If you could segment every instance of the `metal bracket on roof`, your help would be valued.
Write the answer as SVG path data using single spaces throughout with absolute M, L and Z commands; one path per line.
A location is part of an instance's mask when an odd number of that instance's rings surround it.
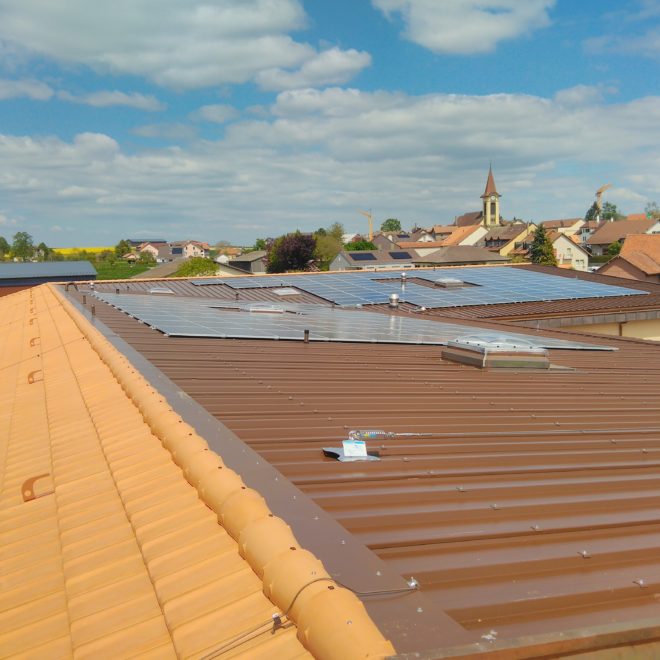
M 28 374 L 27 379 L 28 384 L 32 384 L 41 380 L 43 380 L 43 374 L 41 370 L 34 370 Z M 38 379 L 38 381 L 36 378 L 36 374 L 42 374 L 42 378 Z
M 335 459 L 341 462 L 350 462 L 373 461 L 380 461 L 380 452 L 377 450 L 368 450 L 366 454 L 361 456 L 347 456 L 344 451 L 343 447 L 323 447 L 323 452 L 326 457 Z
M 47 495 L 54 494 L 53 490 L 38 495 L 35 494 L 34 483 L 38 480 L 44 478 L 49 477 L 51 473 L 46 473 L 29 478 L 24 481 L 21 487 L 21 491 L 24 502 L 28 502 Z

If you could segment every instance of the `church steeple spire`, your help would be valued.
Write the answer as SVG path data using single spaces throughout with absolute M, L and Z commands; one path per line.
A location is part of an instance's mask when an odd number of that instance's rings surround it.
M 492 195 L 497 195 L 495 196 L 500 197 L 500 195 L 497 191 L 492 170 L 492 164 L 489 168 L 489 172 L 486 185 L 485 191 L 483 195 L 482 194 L 482 199 L 489 197 Z
M 488 228 L 500 225 L 499 199 L 501 196 L 497 191 L 491 165 L 489 171 L 484 194 L 481 197 L 483 201 L 483 214 L 482 223 Z

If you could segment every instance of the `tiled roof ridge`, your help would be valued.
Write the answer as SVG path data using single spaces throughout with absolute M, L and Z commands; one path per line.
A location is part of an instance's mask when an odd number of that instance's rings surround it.
M 89 343 L 139 410 L 152 432 L 172 455 L 172 459 L 182 470 L 186 479 L 197 491 L 200 498 L 217 516 L 218 523 L 237 541 L 240 553 L 263 583 L 263 592 L 297 627 L 299 640 L 315 657 L 341 660 L 353 658 L 380 658 L 395 654 L 394 647 L 381 633 L 356 595 L 333 580 L 318 559 L 310 552 L 301 548 L 286 522 L 272 513 L 259 492 L 246 486 L 239 475 L 224 464 L 220 456 L 211 450 L 205 440 L 170 407 L 165 400 L 114 346 L 80 314 L 56 286 L 48 285 Z

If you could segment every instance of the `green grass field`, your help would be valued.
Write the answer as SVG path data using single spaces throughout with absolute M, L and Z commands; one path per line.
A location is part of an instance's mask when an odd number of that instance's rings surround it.
M 123 261 L 118 261 L 112 264 L 106 262 L 92 263 L 97 271 L 97 278 L 100 280 L 127 279 L 132 277 L 149 269 L 148 265 L 136 263 L 132 265 Z

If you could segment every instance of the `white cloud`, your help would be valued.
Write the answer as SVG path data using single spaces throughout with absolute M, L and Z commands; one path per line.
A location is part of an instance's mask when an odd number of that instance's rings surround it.
M 331 48 L 306 61 L 297 71 L 287 71 L 281 68 L 275 68 L 264 70 L 257 75 L 257 82 L 264 90 L 282 90 L 347 83 L 363 69 L 371 64 L 371 56 L 365 52 L 360 52 L 353 49 L 343 51 L 337 48 Z
M 238 110 L 232 106 L 225 104 L 214 104 L 203 106 L 190 114 L 191 119 L 199 121 L 205 121 L 215 123 L 223 123 L 237 118 L 240 114 Z
M 630 55 L 640 55 L 651 58 L 660 58 L 660 28 L 653 28 L 642 34 L 614 34 L 596 37 L 586 40 L 585 45 L 587 51 L 594 54 L 614 53 L 618 53 Z
M 609 94 L 614 94 L 618 91 L 615 87 L 600 85 L 587 85 L 581 84 L 572 87 L 560 90 L 554 95 L 554 100 L 561 105 L 566 106 L 574 106 L 589 105 L 599 103 Z
M 549 11 L 555 4 L 555 0 L 441 0 L 372 0 L 372 4 L 389 16 L 395 13 L 400 14 L 406 26 L 405 37 L 435 52 L 461 55 L 492 52 L 501 41 L 529 35 L 532 31 L 550 25 Z
M 96 198 L 108 192 L 101 188 L 93 188 L 74 185 L 64 187 L 56 193 L 59 197 L 71 199 L 81 199 Z
M 15 226 L 19 223 L 16 219 L 7 217 L 7 216 L 1 213 L 0 214 L 0 227 L 11 227 Z
M 115 90 L 116 91 L 100 91 L 82 95 L 75 95 L 65 91 L 58 92 L 58 98 L 65 101 L 97 107 L 125 106 L 148 111 L 163 111 L 167 107 L 152 95 L 144 95 L 140 93 L 127 93 Z
M 250 81 L 261 71 L 268 69 L 295 69 L 317 58 L 316 50 L 309 45 L 295 41 L 289 34 L 305 26 L 307 18 L 300 0 L 117 0 L 111 4 L 86 0 L 0 0 L 0 44 L 5 42 L 14 50 L 48 57 L 63 63 L 85 65 L 101 72 L 142 76 L 164 86 L 177 89 L 189 89 Z
M 49 86 L 39 81 L 34 80 L 0 79 L 0 100 L 25 97 L 35 100 L 48 100 L 53 96 L 54 92 Z
M 54 242 L 49 234 L 51 225 L 73 226 L 77 244 L 93 244 L 135 234 L 134 227 L 167 237 L 190 235 L 208 240 L 226 239 L 249 244 L 256 235 L 277 235 L 290 229 L 311 230 L 338 220 L 352 231 L 364 228 L 356 208 L 372 207 L 378 219 L 397 216 L 407 225 L 451 222 L 458 213 L 478 209 L 489 162 L 492 158 L 504 216 L 531 219 L 580 216 L 591 205 L 595 190 L 605 182 L 613 183 L 612 198 L 626 214 L 644 209 L 640 199 L 660 199 L 660 156 L 654 146 L 660 142 L 660 96 L 611 105 L 595 102 L 573 104 L 527 95 L 460 96 L 436 94 L 416 97 L 398 93 L 332 89 L 281 92 L 268 117 L 244 119 L 229 124 L 220 140 L 195 140 L 180 146 L 127 152 L 108 136 L 87 133 L 69 142 L 54 138 L 0 136 L 0 185 L 6 217 L 19 217 L 36 239 Z
M 196 135 L 195 129 L 185 124 L 179 123 L 162 123 L 160 124 L 150 124 L 137 127 L 132 130 L 133 133 L 141 137 L 154 138 L 162 138 L 172 140 L 188 140 L 193 139 Z

